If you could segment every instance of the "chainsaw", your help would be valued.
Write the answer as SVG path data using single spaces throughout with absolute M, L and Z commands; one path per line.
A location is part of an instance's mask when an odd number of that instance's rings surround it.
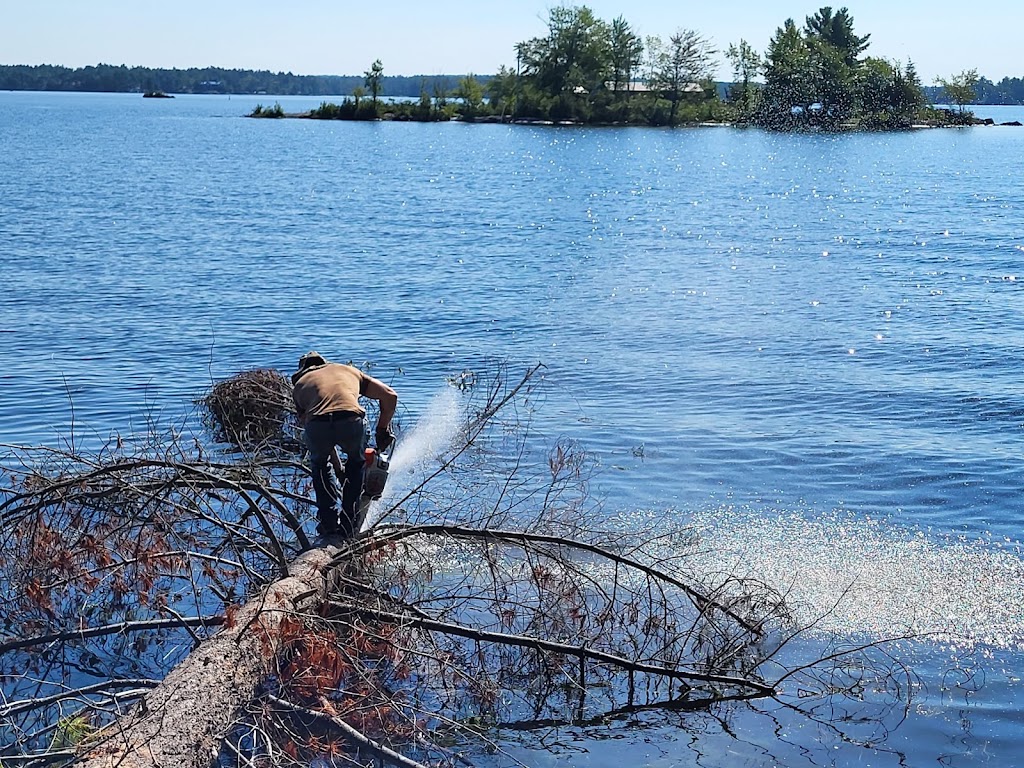
M 363 488 L 358 507 L 358 524 L 356 530 L 360 530 L 365 519 L 371 502 L 381 498 L 389 476 L 390 456 L 379 447 L 371 447 L 366 448 L 364 452 L 363 483 Z

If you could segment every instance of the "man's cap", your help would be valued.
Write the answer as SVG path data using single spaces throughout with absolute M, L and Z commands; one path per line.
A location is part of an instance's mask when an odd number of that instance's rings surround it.
M 308 367 L 316 365 L 323 365 L 327 364 L 326 359 L 316 351 L 309 351 L 300 357 L 298 363 L 298 369 L 301 370 Z
M 291 379 L 293 386 L 298 381 L 307 370 L 318 366 L 327 365 L 326 359 L 316 351 L 310 351 L 300 357 L 298 361 L 298 368 L 296 372 L 292 374 Z

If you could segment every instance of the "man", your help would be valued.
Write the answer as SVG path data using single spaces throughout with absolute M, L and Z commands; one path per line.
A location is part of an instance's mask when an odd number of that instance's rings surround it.
M 305 439 L 310 453 L 313 483 L 319 519 L 318 534 L 353 536 L 363 479 L 364 451 L 367 445 L 368 433 L 365 410 L 358 404 L 361 395 L 378 401 L 380 407 L 375 436 L 378 450 L 386 451 L 394 439 L 390 426 L 398 401 L 397 394 L 391 387 L 351 366 L 329 362 L 317 352 L 310 352 L 299 358 L 298 369 L 292 376 L 293 396 L 300 425 L 305 426 Z M 340 447 L 346 455 L 340 514 L 338 505 L 339 495 L 328 465 L 335 452 L 335 446 Z

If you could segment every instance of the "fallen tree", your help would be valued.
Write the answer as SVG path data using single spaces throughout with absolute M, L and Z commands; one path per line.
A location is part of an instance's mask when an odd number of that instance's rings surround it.
M 698 544 L 682 527 L 664 520 L 657 529 L 608 530 L 587 496 L 588 463 L 574 444 L 558 443 L 540 466 L 528 450 L 524 420 L 540 368 L 511 384 L 499 375 L 488 388 L 465 384 L 471 409 L 456 441 L 440 453 L 368 531 L 349 541 L 310 541 L 305 531 L 311 524 L 306 470 L 289 450 L 287 400 L 266 371 L 233 391 L 238 400 L 269 390 L 276 405 L 265 408 L 220 401 L 225 414 L 253 413 L 282 426 L 274 430 L 232 422 L 234 453 L 211 454 L 200 437 L 178 432 L 137 442 L 118 440 L 93 452 L 10 447 L 2 464 L 2 596 L 7 606 L 0 641 L 0 761 L 42 765 L 77 761 L 89 766 L 307 765 L 316 758 L 361 765 L 368 759 L 401 766 L 464 763 L 503 746 L 501 734 L 607 720 L 627 713 L 694 710 L 779 696 L 794 685 L 812 717 L 812 701 L 862 693 L 866 678 L 877 681 L 894 705 L 908 695 L 890 658 L 870 653 L 876 646 L 832 648 L 810 659 L 783 661 L 782 651 L 802 630 L 793 626 L 783 594 L 754 580 L 688 572 L 687 555 Z

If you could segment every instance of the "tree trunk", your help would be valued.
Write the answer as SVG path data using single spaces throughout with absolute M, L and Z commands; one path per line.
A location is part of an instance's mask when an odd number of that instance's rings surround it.
M 238 710 L 255 697 L 257 684 L 266 675 L 264 640 L 274 637 L 283 617 L 298 611 L 310 611 L 326 598 L 325 572 L 339 548 L 325 546 L 305 552 L 290 564 L 288 576 L 270 585 L 262 594 L 239 609 L 231 626 L 199 645 L 165 679 L 162 684 L 146 695 L 129 713 L 88 740 L 75 764 L 93 768 L 207 768 L 219 753 L 221 737 L 229 730 Z

